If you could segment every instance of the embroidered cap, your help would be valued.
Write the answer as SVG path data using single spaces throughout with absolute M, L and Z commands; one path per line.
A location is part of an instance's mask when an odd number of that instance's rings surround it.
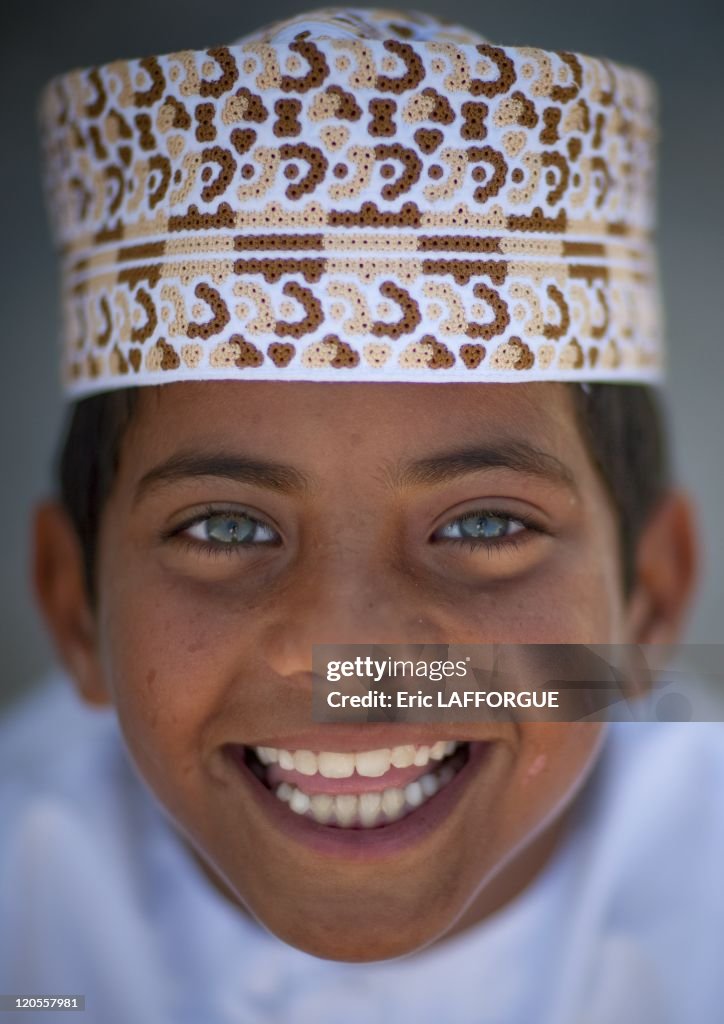
M 478 382 L 551 380 L 659 382 L 664 373 L 657 263 L 654 245 L 655 89 L 646 75 L 604 59 L 527 47 L 502 47 L 422 13 L 331 9 L 291 19 L 225 46 L 115 62 L 58 76 L 45 86 L 39 104 L 46 196 L 61 263 L 63 373 L 66 393 L 73 398 L 114 388 L 192 379 Z

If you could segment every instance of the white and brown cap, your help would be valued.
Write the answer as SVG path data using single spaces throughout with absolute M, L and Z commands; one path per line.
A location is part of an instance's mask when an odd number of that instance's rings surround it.
M 120 61 L 60 75 L 45 86 L 39 106 L 48 201 L 60 259 L 65 390 L 73 398 L 113 388 L 191 379 L 477 382 L 552 380 L 658 382 L 664 374 L 659 295 L 654 247 L 655 92 L 647 76 L 604 59 L 527 47 L 503 47 L 426 15 L 395 11 L 330 9 L 290 19 L 226 46 Z

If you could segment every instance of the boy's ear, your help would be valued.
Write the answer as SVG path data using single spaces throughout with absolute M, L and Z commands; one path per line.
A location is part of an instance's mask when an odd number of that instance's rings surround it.
M 83 555 L 80 541 L 67 513 L 59 503 L 48 500 L 37 507 L 35 513 L 33 543 L 33 580 L 36 598 L 53 639 L 57 654 L 75 682 L 80 696 L 87 702 L 94 705 L 104 705 L 110 702 L 102 682 L 96 642 L 96 624 L 86 587 Z
M 629 642 L 635 644 L 672 644 L 677 642 L 684 627 L 692 593 L 698 579 L 698 548 L 696 536 L 696 519 L 692 503 L 683 492 L 672 490 L 665 495 L 651 516 L 640 537 L 637 549 L 635 581 L 628 605 Z

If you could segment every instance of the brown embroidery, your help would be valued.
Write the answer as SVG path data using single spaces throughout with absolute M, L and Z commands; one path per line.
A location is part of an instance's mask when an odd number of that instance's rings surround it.
M 567 87 L 556 85 L 551 90 L 551 98 L 556 102 L 563 103 L 567 103 L 573 100 L 578 94 L 582 84 L 582 69 L 578 58 L 572 53 L 561 51 L 559 55 L 561 59 L 570 69 L 573 75 L 574 83 Z
M 243 155 L 247 153 L 257 138 L 257 133 L 252 129 L 240 129 L 236 128 L 231 133 L 230 138 L 233 145 L 239 155 Z
M 286 74 L 281 78 L 281 89 L 285 92 L 294 92 L 305 93 L 314 88 L 319 88 L 329 75 L 329 67 L 325 57 L 315 44 L 308 41 L 296 40 L 289 44 L 289 50 L 298 54 L 306 60 L 309 66 L 307 74 L 299 78 Z
M 151 117 L 147 114 L 143 113 L 135 115 L 134 122 L 139 133 L 138 140 L 140 146 L 143 151 L 151 151 L 155 149 L 157 145 L 155 137 L 151 129 Z
M 315 283 L 319 281 L 323 272 L 325 263 L 325 259 L 307 259 L 280 258 L 276 259 L 241 259 L 234 262 L 234 273 L 240 276 L 260 274 L 266 282 L 271 284 L 280 280 L 283 275 L 297 273 L 301 274 L 308 283 Z
M 369 111 L 372 116 L 372 121 L 370 121 L 368 128 L 370 135 L 378 137 L 390 136 L 394 136 L 396 132 L 396 125 L 392 118 L 396 112 L 397 108 L 395 101 L 388 99 L 373 99 L 369 101 Z
M 488 108 L 486 104 L 482 102 L 468 101 L 462 104 L 461 110 L 464 119 L 460 131 L 461 137 L 466 140 L 482 140 L 486 138 L 487 134 L 486 120 L 488 115 Z
M 299 338 L 307 334 L 313 333 L 322 322 L 322 310 L 320 301 L 316 298 L 311 290 L 292 281 L 284 285 L 283 294 L 294 298 L 302 305 L 305 311 L 305 317 L 300 321 L 292 322 L 277 320 L 275 329 L 277 336 Z
M 371 328 L 371 333 L 377 337 L 389 337 L 396 340 L 403 334 L 411 333 L 420 323 L 422 318 L 418 304 L 404 288 L 398 287 L 393 281 L 385 281 L 379 289 L 383 296 L 393 301 L 400 307 L 402 314 L 399 320 L 394 323 L 388 324 L 378 320 L 374 321 Z
M 234 365 L 239 368 L 243 368 L 249 366 L 258 366 L 262 364 L 264 360 L 264 355 L 257 347 L 238 334 L 233 334 L 229 340 L 231 344 L 236 344 L 239 353 L 237 357 L 234 361 Z
M 557 107 L 547 107 L 543 113 L 543 118 L 544 126 L 541 131 L 539 137 L 542 144 L 549 145 L 554 145 L 559 139 L 559 134 L 558 130 L 561 118 L 561 110 Z
M 463 344 L 460 348 L 460 356 L 468 369 L 476 369 L 485 358 L 486 350 L 484 346 L 477 344 Z
M 328 161 L 320 149 L 303 142 L 294 144 L 285 144 L 280 147 L 281 160 L 302 159 L 308 164 L 307 174 L 299 181 L 288 186 L 285 193 L 288 199 L 296 200 L 313 191 L 323 180 L 328 167 Z
M 403 167 L 402 173 L 392 182 L 384 186 L 381 191 L 384 198 L 388 200 L 395 199 L 408 190 L 419 180 L 422 167 L 422 162 L 413 149 L 397 144 L 380 144 L 375 145 L 375 155 L 378 161 L 382 161 L 390 159 L 401 163 Z
M 208 55 L 215 60 L 222 70 L 222 74 L 217 80 L 210 80 L 203 78 L 200 83 L 199 92 L 202 97 L 213 97 L 217 99 L 232 88 L 239 76 L 236 61 L 227 47 L 217 47 L 207 50 Z
M 397 55 L 407 67 L 404 74 L 396 78 L 383 74 L 377 75 L 376 88 L 382 92 L 391 92 L 399 96 L 406 91 L 416 88 L 425 77 L 425 69 L 419 56 L 411 45 L 394 40 L 385 40 L 384 45 L 385 49 Z
M 157 318 L 155 306 L 149 292 L 143 288 L 139 288 L 134 297 L 136 302 L 142 307 L 146 314 L 147 318 L 146 323 L 140 327 L 133 327 L 131 334 L 131 341 L 141 343 L 151 337 L 157 325 Z
M 152 83 L 146 91 L 135 91 L 133 98 L 135 107 L 149 107 L 154 105 L 162 96 L 166 86 L 165 77 L 156 57 L 146 57 L 139 61 L 139 66 L 145 70 Z
M 212 313 L 212 317 L 204 323 L 190 322 L 186 333 L 190 339 L 196 337 L 207 339 L 216 334 L 220 333 L 230 320 L 230 315 L 227 307 L 219 292 L 206 283 L 202 282 L 198 284 L 194 290 L 194 295 L 208 305 Z
M 493 337 L 502 333 L 510 322 L 510 318 L 507 305 L 495 290 L 482 283 L 474 285 L 473 292 L 474 296 L 487 304 L 494 315 L 494 319 L 490 322 L 482 323 L 471 322 L 465 332 L 469 338 L 482 338 L 487 341 Z
M 473 79 L 470 83 L 469 90 L 472 95 L 477 96 L 483 95 L 488 99 L 509 91 L 516 80 L 516 75 L 513 62 L 503 49 L 487 44 L 479 44 L 476 49 L 482 56 L 487 57 L 494 63 L 498 70 L 498 78 L 492 81 L 483 81 L 479 79 Z
M 348 343 L 341 340 L 335 335 L 331 334 L 323 337 L 323 344 L 333 344 L 336 348 L 336 354 L 331 361 L 329 365 L 341 369 L 356 367 L 360 362 L 359 355 Z
M 546 197 L 549 204 L 554 205 L 560 201 L 564 195 L 568 186 L 570 174 L 568 163 L 563 155 L 557 152 L 546 152 L 542 154 L 543 167 L 555 168 L 559 171 L 557 183 L 556 176 L 553 170 L 549 170 L 546 175 L 546 183 L 551 187 Z
M 274 109 L 277 116 L 273 129 L 275 136 L 280 137 L 294 137 L 300 135 L 302 131 L 302 126 L 299 121 L 299 115 L 302 109 L 302 105 L 300 101 L 295 99 L 280 99 L 276 101 Z
M 493 169 L 487 178 L 483 168 L 475 168 L 473 172 L 473 180 L 478 181 L 486 182 L 478 186 L 473 193 L 476 202 L 485 203 L 492 197 L 497 195 L 505 183 L 508 167 L 504 157 L 501 153 L 490 146 L 470 147 L 467 152 L 471 164 L 486 164 Z
M 88 74 L 88 81 L 96 93 L 95 98 L 85 105 L 85 111 L 86 116 L 92 118 L 99 118 L 105 108 L 107 101 L 107 93 L 101 77 L 97 68 L 91 68 Z
M 214 103 L 201 103 L 196 106 L 194 113 L 195 117 L 198 122 L 195 135 L 198 142 L 206 142 L 213 141 L 216 137 L 216 128 L 213 122 L 215 109 Z
M 235 215 L 230 205 L 226 202 L 221 202 L 215 213 L 201 213 L 195 204 L 191 204 L 188 210 L 185 214 L 176 215 L 169 218 L 168 225 L 169 232 L 177 232 L 189 230 L 205 230 L 217 228 L 229 228 L 235 226 Z
M 420 128 L 415 132 L 414 137 L 415 141 L 423 153 L 428 155 L 434 152 L 442 144 L 444 137 L 443 133 L 437 129 L 426 129 Z
M 203 151 L 202 156 L 203 161 L 206 165 L 201 172 L 201 180 L 207 183 L 202 191 L 201 195 L 204 202 L 208 202 L 225 193 L 232 181 L 236 167 L 236 162 L 229 150 L 219 146 L 214 146 Z M 213 179 L 213 171 L 209 163 L 215 163 L 218 167 L 217 175 Z
M 272 342 L 267 349 L 267 353 L 277 367 L 283 368 L 287 366 L 295 354 L 295 346 L 290 343 L 286 343 Z
M 346 91 L 338 85 L 331 85 L 326 89 L 327 94 L 336 98 L 335 118 L 351 121 L 358 121 L 362 115 L 362 109 L 357 102 L 353 94 Z

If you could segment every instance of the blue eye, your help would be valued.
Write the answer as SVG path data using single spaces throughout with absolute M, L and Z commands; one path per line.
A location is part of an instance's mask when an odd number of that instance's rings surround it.
M 277 533 L 265 524 L 246 514 L 233 512 L 221 512 L 207 515 L 191 524 L 182 531 L 187 536 L 208 545 L 232 547 L 249 546 L 277 540 Z
M 474 545 L 476 541 L 483 543 L 512 537 L 526 529 L 525 521 L 505 514 L 481 511 L 475 511 L 450 522 L 438 531 L 436 536 L 451 540 L 468 541 Z

